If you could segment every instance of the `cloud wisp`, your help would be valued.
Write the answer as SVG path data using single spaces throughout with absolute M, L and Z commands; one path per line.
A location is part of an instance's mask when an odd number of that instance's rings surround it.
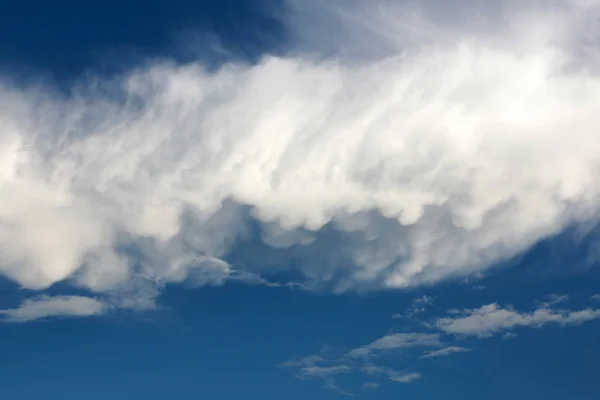
M 494 334 L 521 327 L 540 327 L 551 324 L 566 326 L 571 325 L 578 325 L 591 320 L 600 319 L 600 310 L 590 308 L 576 311 L 564 310 L 557 310 L 546 308 L 539 308 L 532 312 L 520 312 L 510 308 L 503 308 L 494 303 L 475 309 L 461 311 L 457 316 L 440 318 L 436 321 L 435 326 L 442 331 L 449 334 L 482 337 L 488 337 Z
M 26 300 L 16 309 L 0 310 L 0 322 L 8 322 L 19 323 L 28 322 L 40 319 L 74 317 L 88 317 L 101 315 L 105 313 L 109 310 L 108 306 L 100 300 L 88 297 L 78 296 L 40 296 L 35 298 Z
M 382 352 L 390 352 L 390 351 L 407 349 L 417 347 L 441 347 L 440 334 L 416 333 L 397 333 L 382 337 L 369 344 L 353 350 L 348 353 L 348 356 L 352 358 L 362 358 L 372 356 Z
M 600 119 L 593 106 L 600 103 L 600 82 L 594 57 L 581 58 L 580 39 L 568 27 L 583 26 L 598 13 L 597 2 L 566 1 L 558 9 L 546 2 L 532 2 L 532 10 L 507 0 L 506 20 L 483 33 L 475 20 L 465 24 L 443 23 L 428 2 L 413 13 L 401 13 L 387 0 L 367 9 L 358 2 L 332 2 L 331 13 L 343 35 L 339 36 L 355 51 L 330 57 L 313 57 L 323 49 L 292 49 L 285 56 L 266 56 L 256 64 L 229 64 L 210 72 L 201 64 L 151 63 L 110 82 L 79 83 L 67 97 L 48 87 L 11 85 L 10 76 L 3 77 L 0 92 L 0 273 L 26 288 L 42 290 L 61 280 L 101 294 L 132 285 L 133 277 L 145 276 L 150 283 L 193 281 L 194 285 L 220 284 L 241 273 L 228 260 L 235 253 L 248 276 L 266 277 L 292 268 L 307 281 L 333 285 L 338 292 L 357 288 L 408 287 L 472 273 L 522 252 L 536 242 L 580 221 L 595 221 L 600 204 L 600 139 L 597 134 Z M 288 22 L 310 44 L 302 17 L 291 15 Z M 299 14 L 310 15 L 314 2 L 294 3 Z M 495 12 L 482 8 L 479 12 L 485 21 Z M 243 248 L 258 239 L 261 251 Z M 368 56 L 358 51 L 367 48 L 379 49 Z
M 449 346 L 438 350 L 434 350 L 426 352 L 423 356 L 421 356 L 422 359 L 433 358 L 443 357 L 458 353 L 462 353 L 471 351 L 470 349 L 462 347 L 456 346 Z

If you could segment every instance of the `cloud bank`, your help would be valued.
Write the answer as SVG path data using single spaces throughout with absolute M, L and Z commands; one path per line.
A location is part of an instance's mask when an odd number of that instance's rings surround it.
M 580 221 L 596 221 L 599 203 L 600 119 L 594 105 L 600 104 L 600 79 L 596 55 L 587 44 L 598 30 L 590 22 L 599 14 L 597 1 L 533 2 L 526 7 L 512 1 L 502 2 L 502 19 L 482 1 L 465 24 L 466 5 L 457 5 L 455 18 L 442 19 L 433 2 L 406 3 L 404 10 L 389 2 L 332 2 L 315 26 L 308 26 L 306 17 L 315 12 L 315 2 L 290 3 L 295 13 L 285 17 L 300 43 L 285 56 L 265 56 L 258 64 L 228 64 L 213 72 L 198 64 L 151 63 L 111 81 L 81 82 L 67 96 L 47 87 L 14 85 L 6 75 L 0 85 L 0 273 L 26 288 L 42 290 L 61 280 L 95 292 L 135 293 L 139 286 L 187 281 L 197 285 L 222 283 L 241 270 L 251 276 L 272 276 L 292 270 L 310 282 L 335 284 L 335 290 L 414 286 L 479 271 L 528 249 L 532 244 Z M 326 49 L 315 46 L 307 32 L 325 32 L 321 43 L 340 50 L 329 57 Z

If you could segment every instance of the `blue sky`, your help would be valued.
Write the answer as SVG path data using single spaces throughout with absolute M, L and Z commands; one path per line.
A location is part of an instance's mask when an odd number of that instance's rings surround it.
M 262 398 L 317 399 L 356 397 L 379 399 L 597 399 L 600 393 L 595 372 L 600 350 L 600 294 L 598 260 L 598 211 L 600 207 L 598 117 L 593 105 L 600 103 L 599 3 L 595 0 L 470 2 L 433 0 L 313 1 L 173 1 L 167 2 L 7 2 L 0 13 L 0 391 L 7 399 L 117 399 L 198 396 L 214 399 Z

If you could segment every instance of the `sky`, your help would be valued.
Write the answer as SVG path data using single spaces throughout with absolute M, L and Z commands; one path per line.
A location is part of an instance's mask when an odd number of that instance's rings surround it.
M 151 399 L 197 396 L 210 399 L 326 399 L 354 397 L 380 399 L 598 399 L 600 394 L 595 371 L 600 352 L 600 272 L 597 250 L 600 242 L 600 115 L 600 2 L 596 0 L 461 1 L 457 0 L 237 0 L 90 2 L 4 2 L 0 17 L 0 395 L 10 399 Z

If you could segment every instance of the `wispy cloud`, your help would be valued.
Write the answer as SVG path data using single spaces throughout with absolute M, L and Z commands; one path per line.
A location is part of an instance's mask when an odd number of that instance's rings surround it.
M 361 371 L 370 376 L 382 375 L 388 378 L 389 380 L 400 383 L 409 383 L 413 381 L 421 378 L 421 374 L 414 372 L 407 373 L 398 371 L 392 368 L 370 364 L 365 364 L 361 369 Z
M 54 317 L 85 317 L 101 315 L 107 311 L 108 307 L 102 302 L 93 298 L 78 296 L 40 296 L 33 299 L 25 300 L 18 308 L 5 310 L 0 310 L 0 321 L 9 322 L 25 322 Z
M 402 374 L 391 376 L 390 379 L 391 380 L 395 382 L 402 383 L 409 383 L 421 378 L 421 374 L 419 373 L 408 373 L 406 374 Z
M 421 356 L 422 359 L 433 358 L 448 356 L 453 354 L 467 352 L 471 351 L 470 349 L 462 347 L 454 346 L 448 346 L 450 347 L 446 347 L 439 350 L 435 350 L 426 352 L 423 356 Z
M 430 296 L 424 295 L 424 296 L 413 299 L 410 307 L 406 310 L 404 314 L 394 314 L 391 318 L 397 319 L 408 318 L 412 318 L 416 315 L 422 313 L 426 311 L 428 306 L 434 305 L 435 299 Z
M 457 335 L 468 335 L 480 337 L 486 337 L 496 333 L 520 327 L 540 327 L 548 324 L 567 325 L 578 325 L 588 321 L 600 318 L 600 310 L 594 309 L 586 309 L 577 311 L 557 310 L 545 308 L 540 308 L 530 313 L 517 311 L 510 308 L 503 308 L 496 304 L 490 304 L 477 309 L 463 310 L 458 316 L 441 318 L 436 321 L 435 326 L 444 332 Z
M 439 334 L 420 333 L 397 333 L 382 337 L 367 345 L 360 347 L 349 352 L 348 356 L 352 358 L 366 357 L 395 350 L 412 348 L 417 347 L 441 347 L 440 336 Z
M 362 346 L 346 351 L 323 352 L 289 361 L 282 365 L 298 370 L 298 378 L 316 377 L 327 380 L 326 384 L 335 386 L 334 375 L 345 374 L 361 374 L 368 379 L 362 389 L 372 389 L 386 381 L 408 383 L 421 378 L 421 373 L 411 370 L 412 362 L 423 363 L 427 360 L 475 351 L 473 347 L 464 347 L 459 345 L 462 336 L 471 336 L 479 338 L 488 338 L 497 334 L 504 340 L 516 338 L 517 334 L 511 331 L 517 328 L 528 327 L 540 328 L 547 325 L 576 326 L 588 321 L 600 319 L 600 310 L 595 309 L 571 310 L 552 308 L 569 300 L 569 296 L 552 294 L 544 297 L 544 302 L 536 301 L 538 307 L 532 311 L 519 311 L 511 307 L 502 307 L 495 303 L 472 309 L 450 309 L 447 317 L 434 318 L 432 322 L 422 321 L 421 329 L 429 329 L 424 332 L 405 332 L 388 334 Z M 420 297 L 410 304 L 433 304 L 432 298 Z M 402 357 L 399 364 L 397 355 Z
M 380 387 L 380 385 L 374 382 L 367 382 L 361 387 L 365 390 L 374 390 Z
M 569 301 L 570 300 L 570 296 L 568 295 L 548 294 L 544 300 L 538 301 L 540 307 L 543 308 L 550 308 L 559 304 L 561 304 Z
M 284 367 L 297 369 L 295 375 L 298 379 L 318 379 L 322 380 L 327 388 L 332 389 L 341 390 L 337 385 L 335 381 L 335 376 L 349 373 L 353 370 L 349 365 L 341 364 L 335 364 L 321 356 L 317 355 L 312 355 L 292 360 L 287 361 L 280 366 Z

